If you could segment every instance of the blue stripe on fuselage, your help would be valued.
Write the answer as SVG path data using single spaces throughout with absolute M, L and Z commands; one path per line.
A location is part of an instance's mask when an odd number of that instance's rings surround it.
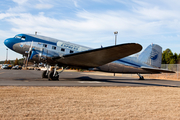
M 142 66 L 131 62 L 126 61 L 122 59 L 118 59 L 120 60 L 115 60 L 118 62 L 125 63 L 125 65 L 129 64 L 128 65 L 137 67 L 141 67 Z

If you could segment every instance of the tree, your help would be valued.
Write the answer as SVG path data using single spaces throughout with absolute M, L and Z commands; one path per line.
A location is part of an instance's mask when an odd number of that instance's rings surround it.
M 175 62 L 174 64 L 176 64 L 178 61 L 178 57 L 177 53 L 174 53 L 173 58 Z
M 19 65 L 22 65 L 20 66 L 24 65 L 24 62 L 25 58 L 22 58 L 18 60 Z
M 7 64 L 11 64 L 10 59 L 9 61 L 8 59 Z
M 14 60 L 14 65 L 18 65 L 19 63 L 18 58 L 16 58 L 15 62 Z
M 177 57 L 177 64 L 180 64 L 180 53 Z
M 176 63 L 175 59 L 171 59 L 169 64 L 176 64 Z
M 7 60 L 5 60 L 4 64 L 7 64 Z
M 164 51 L 163 50 L 162 57 L 162 64 L 177 64 L 179 62 L 180 58 L 180 53 L 179 55 L 176 53 L 173 54 L 171 50 L 169 48 L 167 49 Z
M 162 57 L 162 64 L 170 64 L 171 59 L 173 59 L 173 53 L 172 52 L 169 48 L 167 49 L 164 51 L 163 50 Z

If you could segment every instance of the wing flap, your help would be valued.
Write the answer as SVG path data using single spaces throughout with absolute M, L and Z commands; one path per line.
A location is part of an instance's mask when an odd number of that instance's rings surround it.
M 72 66 L 85 67 L 97 67 L 122 58 L 133 54 L 138 52 L 141 51 L 142 47 L 140 44 L 134 43 L 128 43 L 126 44 L 122 44 L 114 46 L 107 47 L 96 49 L 94 49 L 77 53 L 67 55 L 61 56 L 63 57 L 58 57 L 52 59 L 54 60 L 60 64 Z
M 176 73 L 173 71 L 165 69 L 152 68 L 144 67 L 140 67 L 143 69 L 150 71 L 152 71 L 152 73 L 156 72 L 163 73 Z

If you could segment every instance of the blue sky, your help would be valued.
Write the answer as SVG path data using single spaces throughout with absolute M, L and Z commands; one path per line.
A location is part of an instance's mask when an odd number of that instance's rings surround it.
M 6 48 L 3 42 L 6 38 L 14 37 L 16 34 L 23 33 L 29 33 L 34 34 L 36 30 L 40 35 L 47 36 L 62 40 L 65 40 L 90 47 L 97 48 L 103 46 L 107 46 L 114 45 L 114 30 L 119 32 L 117 39 L 118 39 L 117 44 L 126 43 L 130 43 L 135 42 L 141 44 L 145 49 L 149 44 L 153 43 L 161 45 L 163 49 L 170 48 L 173 52 L 180 53 L 180 0 L 111 0 L 2 0 L 0 3 L 0 52 L 1 50 L 0 60 L 6 60 Z M 21 58 L 21 55 L 9 50 L 8 58 L 10 59 Z

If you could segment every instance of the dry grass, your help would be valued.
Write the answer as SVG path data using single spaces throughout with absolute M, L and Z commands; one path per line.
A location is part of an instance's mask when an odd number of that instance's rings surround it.
M 164 73 L 160 74 L 151 74 L 147 75 L 149 74 L 144 75 L 145 78 L 155 79 L 159 79 L 170 80 L 180 81 L 180 74 L 178 73 Z M 178 75 L 177 76 L 177 74 L 178 74 Z
M 101 119 L 107 119 L 105 120 L 114 119 L 164 119 L 180 119 L 180 88 L 160 87 L 0 87 L 0 119 L 64 119 Z

